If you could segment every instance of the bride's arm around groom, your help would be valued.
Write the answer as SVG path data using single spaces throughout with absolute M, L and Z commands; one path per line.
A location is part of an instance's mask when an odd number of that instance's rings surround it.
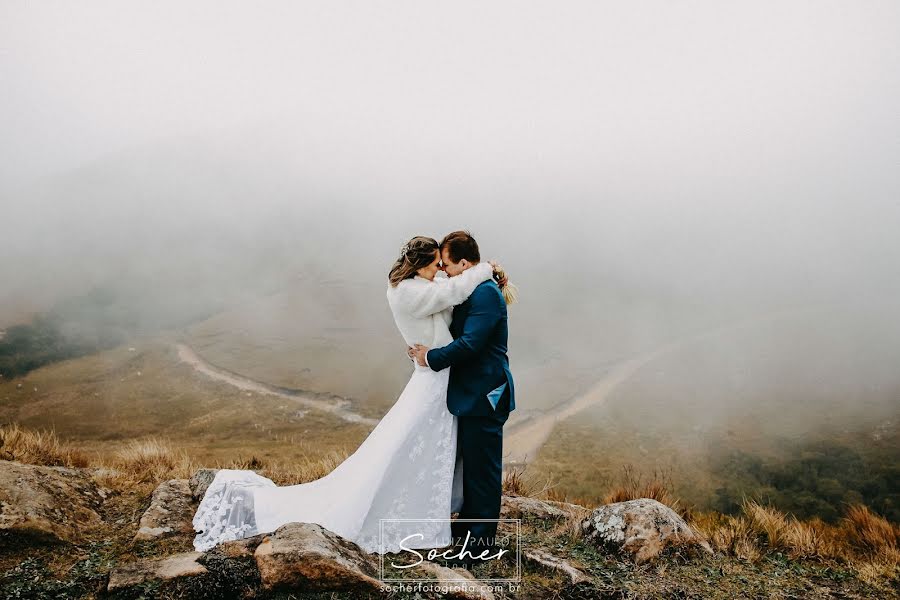
M 478 285 L 492 278 L 494 268 L 489 262 L 483 262 L 454 277 L 436 277 L 431 281 L 418 277 L 405 280 L 395 287 L 389 287 L 387 293 L 388 301 L 395 313 L 407 314 L 417 318 L 422 318 L 435 314 L 462 303 L 471 295 Z
M 424 361 L 433 371 L 439 371 L 455 364 L 473 359 L 487 344 L 497 324 L 505 315 L 505 302 L 497 286 L 480 286 L 469 298 L 469 308 L 460 336 L 446 346 L 439 348 L 416 348 L 425 352 Z

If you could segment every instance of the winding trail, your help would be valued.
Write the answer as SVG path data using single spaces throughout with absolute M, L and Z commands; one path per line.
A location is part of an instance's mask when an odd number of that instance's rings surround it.
M 179 360 L 190 365 L 197 371 L 213 379 L 224 382 L 245 391 L 277 396 L 290 400 L 308 408 L 329 413 L 349 422 L 375 425 L 378 420 L 361 416 L 349 409 L 351 402 L 344 398 L 332 394 L 312 392 L 281 387 L 268 384 L 254 380 L 213 365 L 209 363 L 198 355 L 194 350 L 184 343 L 176 343 Z
M 761 322 L 803 314 L 817 310 L 828 310 L 827 306 L 813 306 L 776 311 L 730 323 L 712 329 L 673 340 L 650 351 L 616 364 L 594 385 L 583 394 L 562 402 L 546 410 L 535 411 L 507 428 L 504 433 L 504 467 L 516 468 L 523 467 L 534 458 L 551 434 L 557 423 L 569 418 L 588 408 L 605 403 L 609 396 L 619 385 L 628 380 L 641 368 L 663 355 L 680 349 L 698 341 Z
M 631 378 L 641 368 L 662 356 L 704 339 L 756 323 L 807 313 L 813 310 L 828 310 L 827 306 L 818 305 L 776 311 L 730 323 L 702 332 L 682 337 L 614 365 L 602 378 L 584 393 L 564 401 L 546 410 L 535 410 L 505 428 L 504 437 L 504 467 L 521 467 L 533 459 L 552 433 L 557 424 L 591 407 L 602 405 L 616 388 Z M 349 409 L 351 401 L 332 394 L 305 391 L 276 386 L 257 381 L 208 363 L 184 343 L 176 343 L 179 358 L 203 374 L 246 391 L 282 397 L 309 408 L 330 413 L 346 421 L 374 426 L 379 420 L 361 416 Z
M 547 440 L 558 422 L 562 421 L 590 407 L 602 404 L 606 401 L 612 391 L 622 383 L 630 378 L 636 371 L 665 352 L 661 349 L 622 362 L 616 365 L 602 378 L 586 392 L 556 405 L 545 411 L 537 412 L 512 425 L 504 435 L 504 465 L 511 467 L 524 467 L 534 457 Z

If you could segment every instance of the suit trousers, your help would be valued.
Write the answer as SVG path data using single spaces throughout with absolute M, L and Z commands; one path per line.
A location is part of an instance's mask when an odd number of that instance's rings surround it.
M 509 416 L 508 411 L 486 416 L 458 416 L 457 454 L 462 458 L 463 502 L 458 519 L 499 519 L 502 490 L 502 442 L 503 426 Z M 494 548 L 497 522 L 463 522 L 454 521 L 451 526 L 451 532 L 458 545 L 466 539 L 466 532 L 471 534 L 466 548 L 476 555 L 480 553 L 479 548 Z

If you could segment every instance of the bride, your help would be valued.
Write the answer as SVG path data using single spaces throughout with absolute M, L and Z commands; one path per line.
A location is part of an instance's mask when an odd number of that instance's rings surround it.
M 273 481 L 250 470 L 220 469 L 206 492 L 193 519 L 195 550 L 206 551 L 219 543 L 273 531 L 287 522 L 316 523 L 355 543 L 368 553 L 396 553 L 402 549 L 443 548 L 452 545 L 449 516 L 462 507 L 461 471 L 456 462 L 457 417 L 448 411 L 446 403 L 449 369 L 435 372 L 414 362 L 414 371 L 397 401 L 353 454 L 326 476 L 308 483 L 279 487 Z M 449 328 L 453 306 L 463 303 L 479 284 L 492 278 L 496 264 L 490 261 L 476 265 L 451 278 L 435 276 L 441 269 L 439 244 L 433 238 L 417 236 L 407 243 L 390 271 L 387 298 L 398 329 L 409 346 L 417 344 L 438 348 L 453 341 Z M 382 523 L 381 519 L 409 519 Z

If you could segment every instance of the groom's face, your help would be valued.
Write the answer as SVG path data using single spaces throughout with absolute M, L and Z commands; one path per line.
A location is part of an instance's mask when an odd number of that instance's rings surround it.
M 441 251 L 441 257 L 443 269 L 449 277 L 452 277 L 458 275 L 472 266 L 466 259 L 462 259 L 457 263 L 453 262 L 447 249 L 443 248 Z

